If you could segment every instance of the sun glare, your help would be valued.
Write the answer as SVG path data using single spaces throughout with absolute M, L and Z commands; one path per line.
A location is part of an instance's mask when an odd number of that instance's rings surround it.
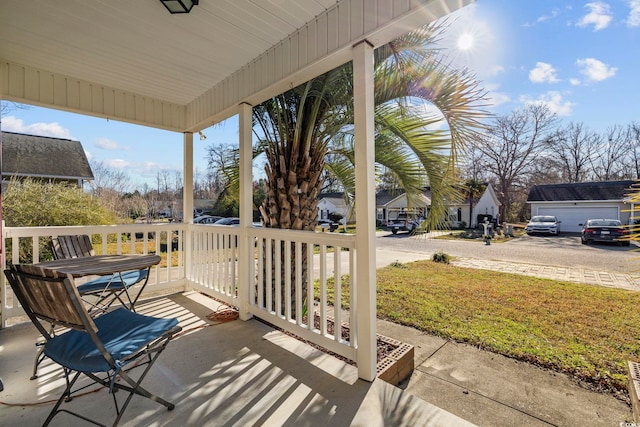
M 462 51 L 467 51 L 473 48 L 474 44 L 474 36 L 470 33 L 467 32 L 462 34 L 458 37 L 457 44 L 457 48 Z

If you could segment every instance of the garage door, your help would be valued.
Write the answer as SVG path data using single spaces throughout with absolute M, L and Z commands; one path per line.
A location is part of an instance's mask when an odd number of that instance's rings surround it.
M 619 212 L 617 207 L 545 207 L 538 209 L 538 215 L 554 215 L 562 222 L 561 227 L 561 232 L 580 232 L 581 228 L 579 224 L 584 223 L 587 219 L 596 218 L 619 219 Z

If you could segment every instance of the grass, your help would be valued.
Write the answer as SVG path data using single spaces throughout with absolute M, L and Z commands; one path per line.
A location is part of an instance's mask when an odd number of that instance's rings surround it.
M 134 251 L 132 252 L 129 242 L 122 242 L 121 249 L 121 254 L 128 254 L 132 253 L 137 254 L 141 254 L 145 253 L 144 248 L 144 242 L 136 242 L 134 246 Z M 168 255 L 165 251 L 158 254 L 161 258 L 159 265 L 159 267 L 167 267 L 167 259 Z M 106 254 L 114 254 L 118 253 L 116 243 L 107 243 L 107 250 Z M 150 239 L 147 244 L 147 253 L 156 253 L 156 249 L 155 240 Z M 172 266 L 178 266 L 178 251 L 172 251 Z M 102 246 L 97 244 L 94 248 L 97 255 L 102 254 Z
M 626 364 L 628 360 L 640 361 L 640 293 L 630 291 L 557 281 L 483 270 L 469 269 L 431 261 L 419 261 L 405 264 L 395 263 L 377 271 L 377 312 L 379 317 L 400 324 L 407 325 L 437 336 L 474 345 L 487 350 L 567 374 L 598 391 L 611 393 L 623 399 L 626 395 Z M 342 301 L 344 308 L 349 304 L 348 276 L 343 276 Z M 328 300 L 333 301 L 333 287 L 329 280 Z M 136 253 L 143 253 L 143 243 L 136 243 Z M 166 266 L 166 253 L 161 253 L 161 266 Z M 108 253 L 115 253 L 115 245 L 108 244 Z M 129 253 L 129 244 L 122 244 L 123 253 Z M 150 241 L 148 251 L 153 252 L 156 245 Z
M 483 270 L 468 269 L 430 261 L 418 261 L 398 266 L 389 266 L 377 271 L 377 313 L 380 318 L 412 327 L 443 338 L 466 343 L 497 353 L 569 375 L 583 384 L 598 391 L 611 393 L 624 400 L 626 396 L 627 376 L 627 360 L 640 361 L 640 293 L 631 291 L 549 280 Z M 342 293 L 343 304 L 348 306 L 348 294 Z

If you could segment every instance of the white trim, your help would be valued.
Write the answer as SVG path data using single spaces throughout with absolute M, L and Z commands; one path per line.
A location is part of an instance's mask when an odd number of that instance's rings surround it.
M 353 47 L 353 73 L 355 148 L 355 170 L 356 196 L 358 200 L 358 207 L 356 211 L 356 222 L 358 226 L 356 233 L 356 278 L 352 279 L 355 287 L 357 305 L 355 309 L 356 316 L 357 344 L 356 352 L 359 378 L 372 382 L 377 375 L 376 368 L 377 349 L 376 336 L 376 269 L 375 214 L 375 184 L 374 81 L 374 68 L 373 46 L 364 41 Z

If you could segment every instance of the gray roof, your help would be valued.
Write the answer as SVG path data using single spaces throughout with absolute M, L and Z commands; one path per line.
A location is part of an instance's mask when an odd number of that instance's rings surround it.
M 386 205 L 393 200 L 405 193 L 404 189 L 381 189 L 377 191 L 375 196 L 376 200 L 376 206 L 382 206 Z
M 590 182 L 580 183 L 573 183 L 542 185 L 535 185 L 530 189 L 527 202 L 550 201 L 578 201 L 601 200 L 623 200 L 626 196 L 630 188 L 634 181 L 630 180 L 625 180 L 621 181 Z
M 8 177 L 12 176 L 77 180 L 93 180 L 94 176 L 80 141 L 7 132 L 2 132 L 2 177 Z

